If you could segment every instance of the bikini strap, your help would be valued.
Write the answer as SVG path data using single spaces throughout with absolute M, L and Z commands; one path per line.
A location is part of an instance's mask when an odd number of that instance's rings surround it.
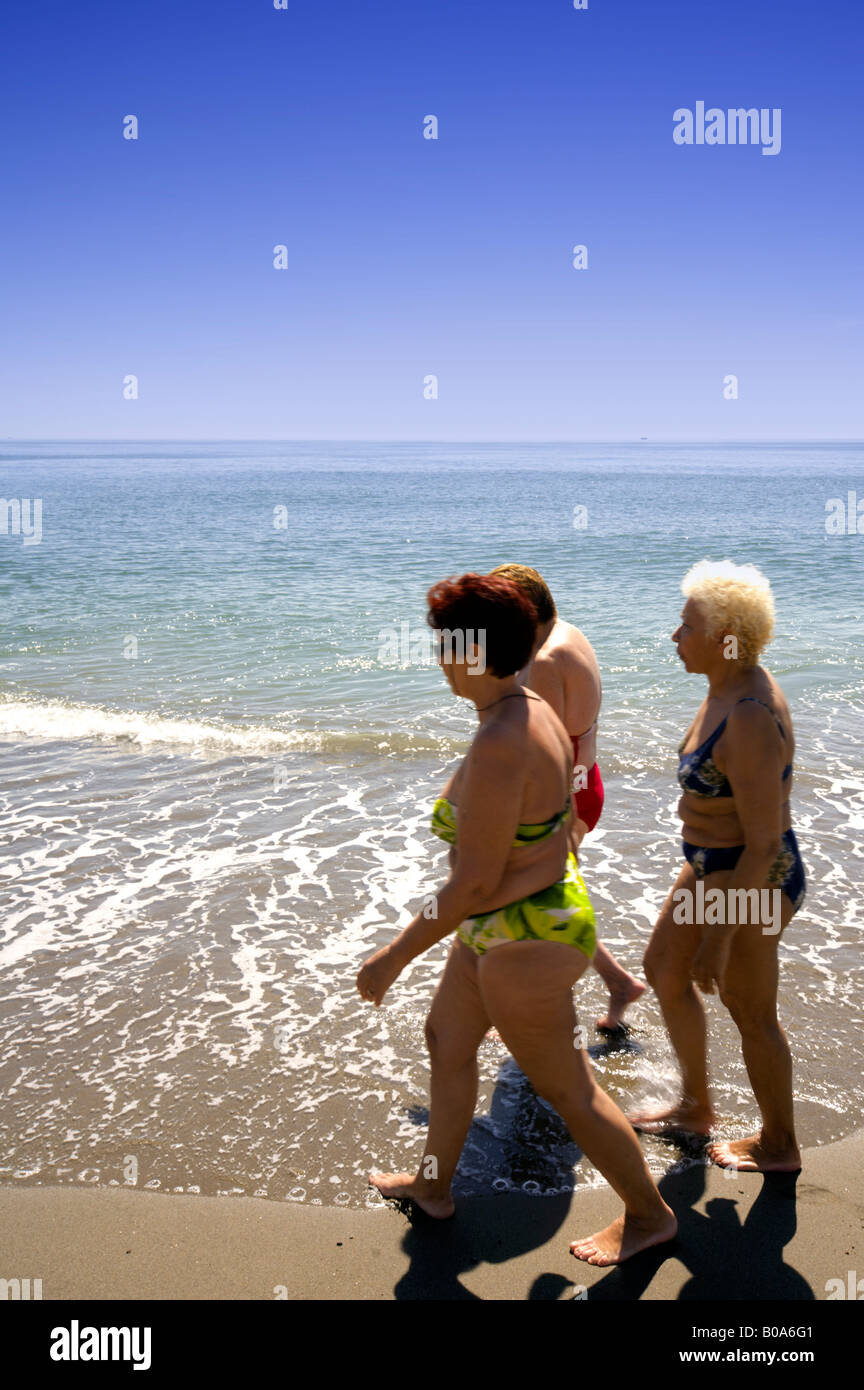
M 715 744 L 725 730 L 726 725 L 728 721 L 728 714 L 708 737 L 702 743 L 696 751 L 697 752 L 705 749 L 712 750 Z
M 768 710 L 772 715 L 785 741 L 786 733 L 781 721 L 774 710 L 765 702 L 755 697 L 743 697 L 735 703 L 752 702 L 758 703 Z

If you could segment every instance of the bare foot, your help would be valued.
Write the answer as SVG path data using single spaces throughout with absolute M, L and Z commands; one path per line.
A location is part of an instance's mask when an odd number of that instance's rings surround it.
M 409 1199 L 415 1202 L 422 1210 L 435 1219 L 445 1219 L 454 1215 L 455 1205 L 450 1195 L 442 1196 L 436 1193 L 429 1183 L 413 1174 L 405 1173 L 398 1174 L 374 1172 L 369 1174 L 369 1183 L 373 1186 L 387 1199 Z
M 595 1266 L 607 1266 L 621 1263 L 641 1251 L 673 1239 L 677 1235 L 678 1226 L 673 1211 L 666 1205 L 665 1213 L 651 1222 L 638 1222 L 628 1215 L 620 1217 L 605 1229 L 587 1238 L 571 1243 L 570 1250 L 575 1257 Z
M 706 1136 L 711 1133 L 716 1117 L 710 1108 L 682 1101 L 678 1105 L 665 1110 L 644 1112 L 627 1117 L 629 1123 L 638 1131 L 648 1134 L 691 1133 Z
M 739 1140 L 718 1142 L 708 1146 L 707 1152 L 712 1161 L 719 1166 L 745 1172 L 767 1171 L 793 1172 L 801 1169 L 801 1156 L 796 1144 L 774 1150 L 764 1144 L 760 1134 Z
M 612 1031 L 620 1028 L 625 1011 L 629 1005 L 639 999 L 646 990 L 647 986 L 639 981 L 635 977 L 624 972 L 625 978 L 621 985 L 610 989 L 608 1009 L 606 1015 L 596 1020 L 597 1028 Z

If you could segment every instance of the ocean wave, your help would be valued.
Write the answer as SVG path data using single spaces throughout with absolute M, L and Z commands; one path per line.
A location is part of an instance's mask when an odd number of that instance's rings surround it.
M 95 742 L 128 748 L 131 753 L 158 751 L 202 758 L 308 756 L 391 758 L 431 758 L 449 760 L 465 754 L 475 729 L 467 719 L 463 730 L 431 725 L 427 714 L 410 716 L 423 719 L 424 727 L 377 727 L 364 722 L 363 710 L 358 707 L 356 728 L 286 728 L 260 723 L 239 724 L 217 719 L 201 720 L 164 713 L 112 709 L 102 706 L 23 695 L 0 694 L 0 740 L 22 739 L 57 742 Z M 631 734 L 611 721 L 598 739 L 598 760 L 604 779 L 622 779 L 631 789 L 659 780 L 668 784 L 670 795 L 675 791 L 676 737 L 657 715 L 657 729 L 644 728 L 636 747 Z M 818 746 L 819 758 L 812 767 L 797 757 L 794 782 L 797 788 L 862 791 L 858 758 L 851 757 L 842 737 L 837 748 Z M 854 778 L 851 782 L 837 782 L 843 776 Z
M 452 759 L 466 753 L 474 728 L 467 724 L 464 734 L 454 730 L 366 727 L 351 729 L 282 728 L 261 724 L 236 724 L 225 721 L 190 719 L 163 713 L 122 710 L 62 700 L 0 695 L 0 739 L 109 743 L 121 747 L 127 744 L 130 752 L 161 751 L 199 757 L 247 756 L 264 758 L 295 754 L 321 755 Z M 621 747 L 618 734 L 610 732 L 609 740 L 600 751 L 599 760 L 605 777 L 622 776 L 637 783 L 644 777 L 671 777 L 674 764 L 666 743 L 658 739 L 635 754 L 627 747 Z
M 24 738 L 55 741 L 89 741 L 131 745 L 135 752 L 159 748 L 199 756 L 221 756 L 240 755 L 264 757 L 294 753 L 346 755 L 361 753 L 382 756 L 455 756 L 467 746 L 464 739 L 405 730 L 390 731 L 371 728 L 352 730 L 282 729 L 261 724 L 239 725 L 130 710 L 111 710 L 101 706 L 0 695 L 0 738 Z

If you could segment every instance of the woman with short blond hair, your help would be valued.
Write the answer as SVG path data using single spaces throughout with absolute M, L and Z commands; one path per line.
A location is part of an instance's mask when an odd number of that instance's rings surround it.
M 717 991 L 739 1029 L 744 1060 L 762 1118 L 760 1133 L 741 1140 L 713 1143 L 707 1152 L 716 1163 L 745 1171 L 798 1170 L 801 1159 L 794 1132 L 791 1060 L 788 1044 L 777 1017 L 778 940 L 806 895 L 805 873 L 791 821 L 789 800 L 795 743 L 790 713 L 780 686 L 758 660 L 774 631 L 774 604 L 769 582 L 755 566 L 705 561 L 693 566 L 681 584 L 686 600 L 673 640 L 686 671 L 708 677 L 708 691 L 680 747 L 678 774 L 685 864 L 661 912 L 644 959 L 646 976 L 658 995 L 669 1035 L 682 1068 L 682 1096 L 672 1109 L 632 1116 L 632 1124 L 648 1133 L 678 1130 L 710 1134 L 716 1119 L 708 1090 L 705 1013 L 695 985 L 704 993 Z

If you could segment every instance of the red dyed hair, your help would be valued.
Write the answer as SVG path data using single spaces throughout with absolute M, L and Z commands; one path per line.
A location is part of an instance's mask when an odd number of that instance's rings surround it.
M 486 575 L 470 572 L 459 577 L 444 580 L 432 586 L 427 594 L 428 624 L 435 629 L 468 633 L 485 650 L 487 670 L 500 678 L 516 673 L 527 663 L 534 645 L 538 623 L 537 610 L 530 598 L 514 582 L 497 575 Z

